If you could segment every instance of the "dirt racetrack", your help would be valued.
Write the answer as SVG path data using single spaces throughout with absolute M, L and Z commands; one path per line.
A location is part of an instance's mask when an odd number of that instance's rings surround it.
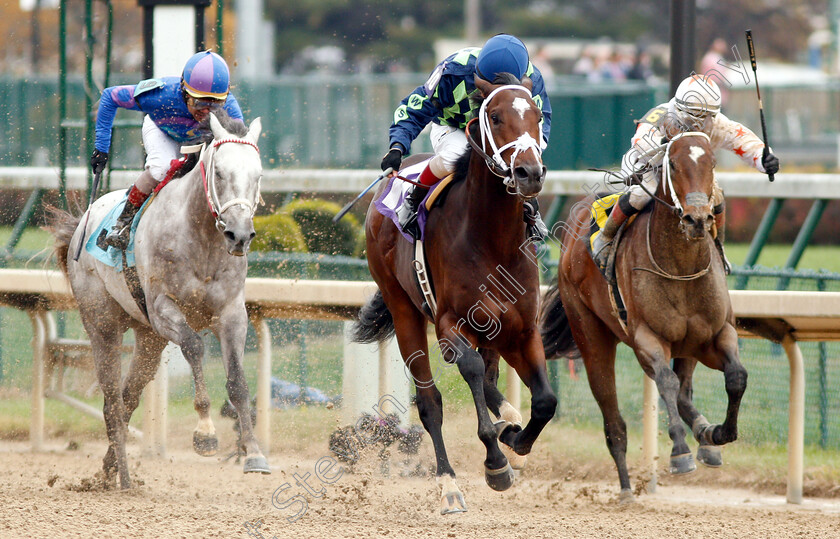
M 702 474 L 717 473 L 721 470 L 698 470 L 702 480 L 688 483 L 665 477 L 655 494 L 641 494 L 633 504 L 617 505 L 617 482 L 610 466 L 595 467 L 581 474 L 564 470 L 545 455 L 536 452 L 514 486 L 504 493 L 492 492 L 484 483 L 481 467 L 482 454 L 473 442 L 450 442 L 450 454 L 470 511 L 446 517 L 438 514 L 438 490 L 432 477 L 383 476 L 374 457 L 364 459 L 353 473 L 344 473 L 332 484 L 323 485 L 313 478 L 316 460 L 330 453 L 320 444 L 307 454 L 276 451 L 270 457 L 273 475 L 244 475 L 239 465 L 193 454 L 186 443 L 173 444 L 166 459 L 142 459 L 137 444 L 128 446 L 132 477 L 139 484 L 130 491 L 105 491 L 90 484 L 100 467 L 106 444 L 100 440 L 88 441 L 77 448 L 55 438 L 44 453 L 31 454 L 25 442 L 0 442 L 0 538 L 228 538 L 264 537 L 365 538 L 563 538 L 694 537 L 701 538 L 840 537 L 840 500 L 808 498 L 802 506 L 786 505 L 783 496 L 761 494 L 751 490 L 715 487 L 713 474 L 703 485 Z M 310 473 L 309 484 L 324 491 L 321 498 L 308 497 L 308 509 L 294 522 L 287 521 L 302 505 L 280 509 L 271 503 L 274 492 L 285 483 L 291 484 L 274 499 L 281 502 L 296 494 L 306 494 L 292 476 Z M 420 455 L 432 462 L 427 440 Z

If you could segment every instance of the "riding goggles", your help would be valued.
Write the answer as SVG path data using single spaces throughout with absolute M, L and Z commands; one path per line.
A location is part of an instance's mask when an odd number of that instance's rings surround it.
M 209 109 L 214 110 L 220 108 L 225 102 L 224 100 L 204 98 L 204 99 L 197 98 L 190 96 L 192 102 L 192 106 L 197 109 Z

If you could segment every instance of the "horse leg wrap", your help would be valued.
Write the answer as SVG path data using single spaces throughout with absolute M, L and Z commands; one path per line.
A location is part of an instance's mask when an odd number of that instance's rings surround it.
M 701 445 L 715 445 L 713 441 L 714 426 L 710 424 L 708 420 L 703 415 L 699 415 L 695 420 L 692 426 L 692 431 L 695 438 Z

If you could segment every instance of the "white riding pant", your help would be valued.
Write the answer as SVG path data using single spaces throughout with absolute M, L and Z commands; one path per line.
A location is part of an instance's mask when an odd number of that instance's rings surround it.
M 429 163 L 429 167 L 432 173 L 439 178 L 443 178 L 454 171 L 455 164 L 468 148 L 469 144 L 464 131 L 458 128 L 450 126 L 430 123 L 430 138 L 435 155 Z
M 144 119 L 142 129 L 142 140 L 146 155 L 145 168 L 148 174 L 142 174 L 135 185 L 141 192 L 148 194 L 163 179 L 170 168 L 171 160 L 181 158 L 180 147 L 181 145 L 166 134 L 147 115 Z

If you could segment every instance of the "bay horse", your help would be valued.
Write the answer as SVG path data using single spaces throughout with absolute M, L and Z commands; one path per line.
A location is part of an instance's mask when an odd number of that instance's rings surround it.
M 477 117 L 466 127 L 471 146 L 456 164 L 455 180 L 446 195 L 445 204 L 429 212 L 424 234 L 428 276 L 434 290 L 436 310 L 425 308 L 413 263 L 415 246 L 405 240 L 392 220 L 384 217 L 373 204 L 388 184 L 381 186 L 368 211 L 365 224 L 368 267 L 380 289 L 360 311 L 353 338 L 359 342 L 384 341 L 395 333 L 399 349 L 416 387 L 419 416 L 433 443 L 437 463 L 436 477 L 441 490 L 441 514 L 466 511 L 466 505 L 445 450 L 442 434 L 442 400 L 430 363 L 426 329 L 429 322 L 433 323 L 443 361 L 456 365 L 471 391 L 478 418 L 478 437 L 486 447 L 485 478 L 490 487 L 501 492 L 515 482 L 511 465 L 496 441 L 500 439 L 514 464 L 520 455 L 527 455 L 544 426 L 553 416 L 557 401 L 548 382 L 544 354 L 537 324 L 539 297 L 538 269 L 523 219 L 523 201 L 540 193 L 546 172 L 539 147 L 541 111 L 531 98 L 531 81 L 504 74 L 491 83 L 475 78 L 482 102 Z M 521 416 L 496 388 L 499 353 L 512 366 L 532 392 L 531 418 L 523 430 Z M 488 407 L 501 421 L 495 426 L 488 413 Z
M 91 219 L 85 220 L 55 209 L 51 228 L 55 237 L 59 264 L 67 276 L 79 306 L 80 318 L 90 338 L 98 380 L 104 395 L 104 413 L 109 446 L 102 463 L 107 486 L 118 477 L 121 488 L 131 488 L 126 456 L 126 428 L 144 387 L 154 376 L 160 363 L 160 355 L 168 340 L 179 345 L 192 370 L 195 383 L 195 407 L 200 417 L 192 439 L 195 451 L 205 456 L 215 455 L 218 445 L 215 428 L 209 414 L 210 402 L 203 374 L 204 344 L 197 331 L 210 327 L 219 340 L 227 377 L 227 392 L 239 416 L 242 449 L 246 455 L 244 472 L 271 473 L 257 442 L 250 419 L 248 391 L 242 365 L 248 321 L 243 294 L 248 262 L 245 255 L 254 235 L 253 216 L 260 197 L 261 162 L 257 142 L 262 127 L 258 118 L 248 127 L 221 114 L 208 117 L 213 140 L 203 146 L 197 165 L 184 176 L 167 184 L 146 207 L 136 230 L 134 244 L 139 301 L 133 296 L 123 272 L 118 272 L 83 249 L 77 261 L 73 258 L 83 233 L 89 239 L 104 216 L 125 196 L 122 190 L 103 195 L 89 209 Z M 119 349 L 126 330 L 135 330 L 135 349 L 127 376 L 121 387 L 121 365 Z M 88 223 L 86 231 L 79 223 Z
M 572 210 L 562 241 L 557 285 L 548 291 L 541 312 L 541 329 L 547 357 L 557 357 L 577 345 L 584 361 L 590 388 L 601 410 L 608 449 L 617 466 L 621 490 L 620 502 L 633 500 L 626 461 L 627 436 L 625 423 L 618 408 L 615 379 L 615 356 L 618 341 L 632 348 L 645 374 L 654 381 L 667 409 L 669 435 L 674 445 L 670 457 L 670 473 L 686 473 L 696 469 L 681 419 L 689 426 L 699 443 L 698 460 L 712 467 L 721 465 L 720 446 L 736 440 L 738 413 L 748 374 L 740 362 L 736 329 L 722 263 L 712 242 L 712 189 L 715 161 L 707 134 L 688 131 L 677 136 L 667 144 L 661 170 L 662 176 L 652 204 L 624 232 L 615 254 L 615 279 L 626 309 L 626 324 L 621 323 L 611 303 L 609 286 L 588 252 L 592 196 Z M 692 404 L 692 375 L 697 362 L 723 372 L 728 402 L 725 422 L 713 426 Z

